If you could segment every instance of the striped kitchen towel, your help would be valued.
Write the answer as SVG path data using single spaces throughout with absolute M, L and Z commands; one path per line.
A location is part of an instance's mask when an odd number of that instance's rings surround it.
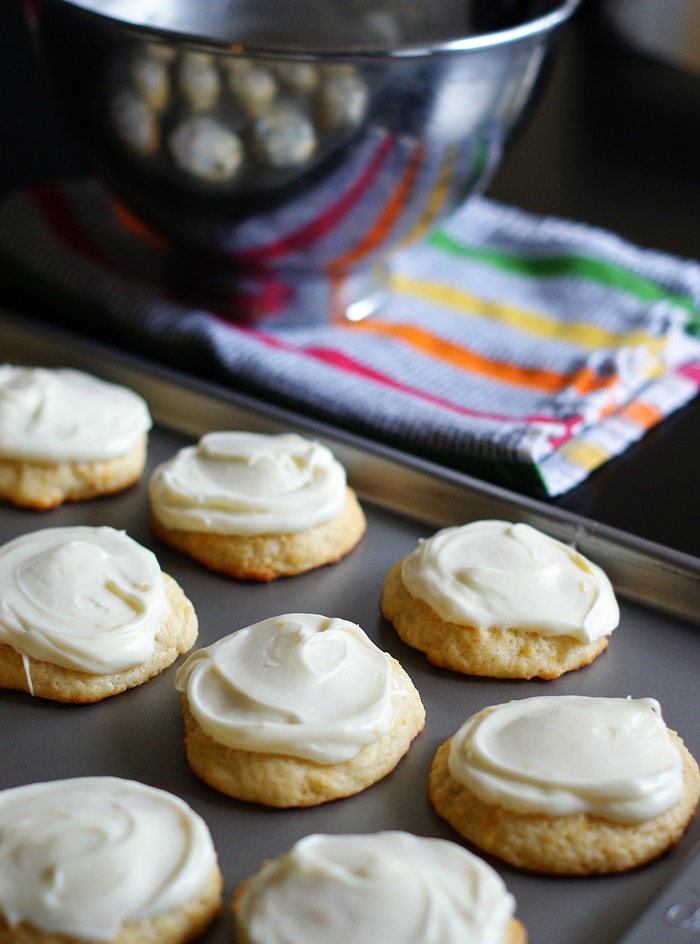
M 366 319 L 307 326 L 264 328 L 232 323 L 210 311 L 190 308 L 162 289 L 166 250 L 132 231 L 95 182 L 82 181 L 13 193 L 0 208 L 0 271 L 4 280 L 46 301 L 48 316 L 198 373 L 226 379 L 230 384 L 419 455 L 535 493 L 553 496 L 567 492 L 696 395 L 700 386 L 700 264 L 632 245 L 609 232 L 562 219 L 537 216 L 476 196 L 437 230 L 394 256 L 391 269 L 391 296 L 380 312 Z

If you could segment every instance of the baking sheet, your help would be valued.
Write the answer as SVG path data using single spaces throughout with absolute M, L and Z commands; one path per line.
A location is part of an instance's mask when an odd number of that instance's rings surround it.
M 286 612 L 314 612 L 356 621 L 380 647 L 392 653 L 410 674 L 426 706 L 427 725 L 393 773 L 360 795 L 307 810 L 273 810 L 225 798 L 193 776 L 186 763 L 178 692 L 173 687 L 176 665 L 146 684 L 92 706 L 64 706 L 12 692 L 0 692 L 0 784 L 2 788 L 53 778 L 106 774 L 132 778 L 179 794 L 204 817 L 211 828 L 225 880 L 225 909 L 202 944 L 223 944 L 234 939 L 229 903 L 237 883 L 258 868 L 263 859 L 285 852 L 298 838 L 313 832 L 347 833 L 394 829 L 462 841 L 432 810 L 427 799 L 427 776 L 435 750 L 468 716 L 486 705 L 537 694 L 576 694 L 659 698 L 666 722 L 681 734 L 692 753 L 700 758 L 700 727 L 697 720 L 697 669 L 700 664 L 700 561 L 431 465 L 192 378 L 0 314 L 0 362 L 78 367 L 134 388 L 146 397 L 157 424 L 150 439 L 148 468 L 142 484 L 120 495 L 40 513 L 0 506 L 0 542 L 33 529 L 75 524 L 108 525 L 123 529 L 157 554 L 161 567 L 178 581 L 195 606 L 201 624 L 197 648 L 258 620 Z M 621 600 L 621 621 L 606 652 L 589 666 L 554 681 L 506 681 L 465 677 L 431 666 L 422 654 L 403 644 L 379 611 L 382 583 L 391 564 L 439 527 L 483 517 L 522 519 L 576 545 L 608 570 Z M 154 541 L 150 532 L 146 480 L 153 467 L 208 430 L 229 428 L 298 432 L 324 440 L 344 464 L 368 515 L 368 531 L 360 545 L 340 563 L 300 576 L 259 585 L 238 582 L 212 572 Z M 620 876 L 570 879 L 530 875 L 488 858 L 512 890 L 533 944 L 661 944 L 690 940 L 697 930 L 695 890 L 700 824 L 697 817 L 678 848 L 650 865 Z

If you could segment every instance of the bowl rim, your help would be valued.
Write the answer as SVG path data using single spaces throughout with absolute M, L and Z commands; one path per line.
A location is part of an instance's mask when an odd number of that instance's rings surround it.
M 405 59 L 454 55 L 470 51 L 486 50 L 544 36 L 555 31 L 573 16 L 583 0 L 563 0 L 547 13 L 510 28 L 452 39 L 394 47 L 382 45 L 350 46 L 342 50 L 337 47 L 320 47 L 312 49 L 302 49 L 294 45 L 234 43 L 200 34 L 168 29 L 127 20 L 83 5 L 88 0 L 38 0 L 39 22 L 41 21 L 41 8 L 46 5 L 69 8 L 78 15 L 99 22 L 107 23 L 126 33 L 137 35 L 146 41 L 251 57 L 306 61 L 360 61 Z

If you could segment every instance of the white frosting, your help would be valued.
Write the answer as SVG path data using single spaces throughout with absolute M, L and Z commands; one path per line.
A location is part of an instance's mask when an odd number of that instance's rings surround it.
M 63 934 L 91 940 L 112 941 L 125 923 L 135 923 L 183 905 L 200 892 L 216 867 L 216 856 L 209 831 L 203 820 L 183 801 L 169 793 L 132 781 L 109 777 L 86 777 L 31 785 L 0 791 L 0 910 L 12 928 L 25 920 L 46 933 Z
M 289 614 L 260 621 L 192 654 L 178 670 L 175 683 L 178 690 L 186 693 L 192 714 L 205 732 L 222 745 L 252 751 L 289 755 L 329 764 L 350 760 L 364 745 L 374 742 L 387 732 L 391 722 L 392 698 L 404 695 L 403 689 L 394 690 L 389 657 L 375 646 L 360 627 L 344 620 L 311 614 Z
M 484 709 L 466 722 L 451 740 L 448 763 L 450 775 L 486 802 L 497 803 L 516 812 L 561 815 L 584 813 L 620 822 L 641 822 L 663 813 L 677 802 L 682 792 L 682 758 L 670 738 L 656 700 L 571 696 L 537 696 Z
M 544 636 L 567 635 L 585 644 L 610 634 L 619 621 L 619 608 L 610 581 L 602 570 L 571 547 L 526 524 L 487 520 L 444 529 L 419 544 L 418 548 L 405 558 L 402 565 L 402 581 L 409 592 L 426 603 L 446 621 L 478 628 L 532 631 Z
M 24 655 L 70 669 L 101 674 L 119 671 L 143 663 L 153 654 L 157 632 L 167 610 L 163 576 L 155 555 L 122 532 L 108 527 L 78 526 L 40 530 L 23 535 L 0 547 L 0 640 Z
M 151 478 L 150 492 L 153 509 L 158 519 L 168 528 L 242 535 L 294 533 L 328 521 L 340 514 L 346 498 L 346 472 L 326 447 L 294 434 L 268 435 L 239 432 L 216 432 L 205 435 L 196 446 L 185 448 L 155 470 Z
M 129 454 L 151 427 L 152 422 L 146 402 L 133 391 L 125 387 L 107 382 L 77 370 L 16 367 L 3 363 L 0 367 L 0 457 L 7 458 L 54 462 L 67 461 L 96 461 L 116 458 Z
M 266 863 L 248 884 L 238 904 L 238 921 L 247 929 L 251 944 L 364 944 L 371 942 L 388 944 L 504 944 L 507 926 L 514 911 L 514 900 L 493 868 L 455 843 L 398 832 L 383 832 L 370 835 L 310 835 L 300 841 L 287 853 Z

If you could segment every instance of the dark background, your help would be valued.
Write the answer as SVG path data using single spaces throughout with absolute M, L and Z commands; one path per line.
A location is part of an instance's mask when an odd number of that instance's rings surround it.
M 532 118 L 516 140 L 487 195 L 532 211 L 572 218 L 609 229 L 638 244 L 700 261 L 700 75 L 635 51 L 601 25 L 595 0 L 586 0 L 565 34 L 550 80 Z M 552 503 L 700 558 L 700 401 L 695 401 L 648 434 L 643 441 L 593 474 L 590 480 Z M 64 131 L 34 53 L 19 0 L 0 0 L 0 193 L 44 180 L 79 175 L 85 172 Z M 0 283 L 0 303 L 22 312 L 22 299 L 7 296 Z

